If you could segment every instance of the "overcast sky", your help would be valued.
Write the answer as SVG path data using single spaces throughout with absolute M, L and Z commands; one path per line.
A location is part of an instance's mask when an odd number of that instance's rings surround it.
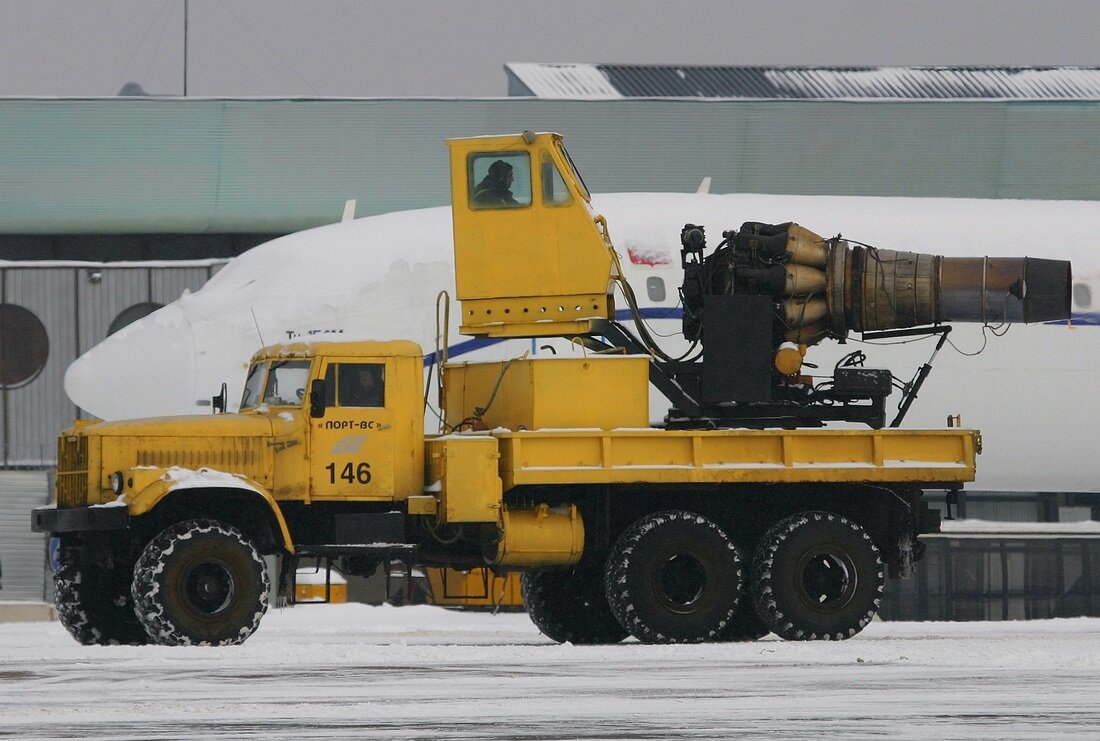
M 290 95 L 357 96 L 505 96 L 505 61 L 772 65 L 1100 65 L 1100 3 L 1095 0 L 757 0 L 685 0 L 677 3 L 646 0 L 387 0 L 189 0 L 188 94 L 203 96 Z M 183 0 L 0 0 L 0 95 L 102 96 L 115 94 L 126 81 L 138 81 L 149 93 L 177 95 L 183 91 Z

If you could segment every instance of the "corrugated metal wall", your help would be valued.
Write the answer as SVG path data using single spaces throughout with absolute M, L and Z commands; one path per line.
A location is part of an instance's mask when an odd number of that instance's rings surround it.
M 74 359 L 106 337 L 111 322 L 129 306 L 150 302 L 164 305 L 178 298 L 185 289 L 198 290 L 222 264 L 205 262 L 122 267 L 74 265 L 37 267 L 32 263 L 8 263 L 0 269 L 2 302 L 20 306 L 32 312 L 44 326 L 49 340 L 49 353 L 44 367 L 30 382 L 10 388 L 0 388 L 0 468 L 51 465 L 55 458 L 55 442 L 58 432 L 72 422 L 78 411 L 62 392 L 65 370 Z M 5 337 L 4 354 L 26 351 L 12 338 Z
M 990 197 L 1100 200 L 1100 101 L 956 101 L 552 100 L 521 98 L 474 100 L 395 99 L 245 100 L 128 98 L 122 99 L 0 99 L 0 233 L 257 232 L 283 233 L 336 220 L 346 199 L 357 198 L 360 216 L 449 202 L 445 138 L 528 129 L 560 131 L 594 191 L 693 191 L 703 176 L 713 177 L 713 192 Z
M 49 502 L 48 473 L 41 471 L 0 471 L 0 564 L 3 572 L 0 581 L 0 600 L 43 600 L 46 596 L 46 571 L 45 536 L 32 532 L 30 528 L 31 509 Z

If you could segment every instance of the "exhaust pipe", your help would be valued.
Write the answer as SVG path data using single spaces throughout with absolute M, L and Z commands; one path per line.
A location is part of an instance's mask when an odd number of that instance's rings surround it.
M 947 322 L 967 322 L 997 325 L 1004 323 L 1029 323 L 1069 319 L 1070 314 L 1071 268 L 1069 261 L 1029 258 L 956 258 L 853 246 L 838 239 L 832 246 L 826 279 L 826 296 L 830 330 L 841 337 L 849 330 L 869 331 L 919 326 Z
M 959 258 L 875 248 L 839 239 L 826 239 L 792 222 L 774 225 L 748 221 L 737 231 L 723 232 L 724 241 L 707 257 L 703 227 L 687 224 L 681 234 L 685 279 L 681 290 L 685 306 L 684 336 L 691 341 L 702 337 L 707 296 L 767 296 L 774 302 L 777 339 L 812 345 L 829 335 L 840 340 L 850 331 L 865 332 L 935 325 L 946 322 L 968 322 L 994 325 L 1064 320 L 1070 317 L 1071 269 L 1069 261 L 1029 258 Z

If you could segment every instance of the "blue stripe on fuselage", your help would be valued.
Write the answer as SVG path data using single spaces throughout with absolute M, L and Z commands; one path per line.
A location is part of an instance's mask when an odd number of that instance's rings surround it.
M 505 338 L 494 338 L 478 337 L 449 346 L 447 353 L 449 359 L 455 357 L 491 346 L 503 341 Z M 641 316 L 646 319 L 663 319 L 678 320 L 682 319 L 683 311 L 679 306 L 666 308 L 656 307 L 648 307 L 640 309 Z M 619 309 L 614 316 L 617 321 L 625 321 L 633 318 L 632 312 L 628 309 Z M 424 361 L 425 366 L 431 365 L 436 362 L 436 352 L 425 354 Z
M 497 338 L 490 338 L 478 337 L 449 346 L 447 352 L 448 358 L 454 357 L 478 350 L 498 343 L 504 340 Z M 434 351 L 425 355 L 424 360 L 425 366 L 431 365 L 436 362 L 436 354 Z
M 1077 326 L 1100 326 L 1100 312 L 1075 312 L 1071 314 L 1071 319 L 1068 323 Z M 1062 326 L 1068 325 L 1066 321 L 1051 321 L 1044 324 Z

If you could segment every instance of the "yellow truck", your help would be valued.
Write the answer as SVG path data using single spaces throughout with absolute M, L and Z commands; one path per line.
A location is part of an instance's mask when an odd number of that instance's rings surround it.
M 639 326 L 638 336 L 615 320 L 614 286 L 633 304 L 603 219 L 592 212 L 588 194 L 557 134 L 524 134 L 450 140 L 457 290 L 464 332 L 478 337 L 574 337 L 584 351 L 568 356 L 442 364 L 439 386 L 443 434 L 425 434 L 424 353 L 411 341 L 317 342 L 266 347 L 254 354 L 238 413 L 118 422 L 79 422 L 59 436 L 56 504 L 33 511 L 32 527 L 61 538 L 56 604 L 62 623 L 82 643 L 236 644 L 252 635 L 267 608 L 271 588 L 291 599 L 297 563 L 303 559 L 332 558 L 345 574 L 371 574 L 380 563 L 522 573 L 522 598 L 536 626 L 555 642 L 614 643 L 629 635 L 648 643 L 752 640 L 770 631 L 790 640 L 848 639 L 876 615 L 886 576 L 908 576 L 922 551 L 918 535 L 938 530 L 938 515 L 921 501 L 925 488 L 954 489 L 973 479 L 981 436 L 967 429 L 907 430 L 884 426 L 889 374 L 860 367 L 841 368 L 831 382 L 814 387 L 799 373 L 806 344 L 856 331 L 900 331 L 949 319 L 991 322 L 984 293 L 996 291 L 1009 320 L 1041 320 L 1068 315 L 1068 262 L 1016 260 L 984 265 L 975 283 L 967 261 L 876 250 L 820 238 L 796 225 L 745 225 L 708 254 L 701 227 L 683 229 L 685 335 L 701 344 L 702 355 L 692 360 L 665 357 Z M 672 404 L 663 426 L 649 425 L 649 384 L 663 391 Z M 1010 301 L 1014 279 L 1026 271 L 1033 285 Z M 824 428 L 833 420 L 864 423 L 865 428 Z

